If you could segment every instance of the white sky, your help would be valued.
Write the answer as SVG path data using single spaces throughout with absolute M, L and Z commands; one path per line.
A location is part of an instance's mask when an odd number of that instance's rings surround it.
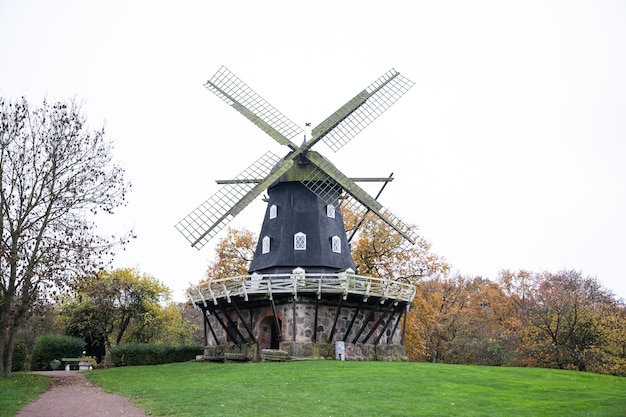
M 384 176 L 394 171 L 396 180 L 388 186 L 379 201 L 407 223 L 417 224 L 434 249 L 463 274 L 495 278 L 500 268 L 557 271 L 568 267 L 596 277 L 619 297 L 626 297 L 622 258 L 626 253 L 626 3 L 622 1 L 434 1 L 430 2 L 378 1 L 210 1 L 56 1 L 0 0 L 0 94 L 13 99 L 24 95 L 37 106 L 44 99 L 78 98 L 94 129 L 105 123 L 109 137 L 116 142 L 116 155 L 133 184 L 129 205 L 118 212 L 105 228 L 122 232 L 134 228 L 138 236 L 117 258 L 115 267 L 137 267 L 163 281 L 180 301 L 185 288 L 201 279 L 214 253 L 211 245 L 197 252 L 172 226 L 219 188 L 213 180 L 233 178 L 268 149 L 282 155 L 286 150 L 201 86 L 223 63 L 295 123 L 319 122 L 392 67 L 417 83 L 400 101 L 336 154 L 320 143 L 315 147 L 348 176 Z M 259 199 L 230 225 L 259 230 L 265 207 Z

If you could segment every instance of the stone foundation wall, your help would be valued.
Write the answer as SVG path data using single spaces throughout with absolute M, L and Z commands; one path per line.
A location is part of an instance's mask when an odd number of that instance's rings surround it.
M 296 306 L 296 330 L 295 341 L 312 341 L 315 330 L 317 330 L 316 341 L 321 343 L 328 342 L 337 311 L 337 306 L 319 305 L 318 310 L 317 329 L 315 329 L 315 304 L 299 303 Z M 362 310 L 358 313 L 345 342 L 361 343 L 374 327 L 383 312 L 378 310 L 372 314 L 367 310 Z M 401 324 L 400 322 L 392 338 L 391 333 L 399 314 L 395 314 L 391 317 L 392 321 L 381 336 L 382 329 L 390 318 L 388 313 L 379 324 L 376 330 L 371 335 L 365 344 L 373 344 L 380 335 L 380 344 L 401 344 Z M 343 306 L 338 317 L 332 342 L 344 339 L 355 312 L 357 308 Z M 290 320 L 293 316 L 293 309 L 290 305 L 285 307 L 285 314 Z M 290 331 L 285 339 L 293 341 L 293 330 Z M 358 332 L 362 332 L 356 341 L 355 339 Z M 288 325 L 292 325 L 291 321 Z
M 377 344 L 379 345 L 358 343 L 354 344 L 350 343 L 346 343 L 344 347 L 344 360 L 357 361 L 407 361 L 407 359 L 404 346 L 396 344 Z M 289 353 L 291 357 L 300 358 L 325 359 L 337 359 L 336 350 L 336 343 L 328 343 L 294 342 L 288 341 L 283 343 L 282 349 Z
M 343 341 L 356 309 L 354 306 L 342 306 L 335 329 L 332 341 L 329 341 L 338 306 L 322 304 L 318 306 L 317 328 L 315 328 L 315 301 L 304 299 L 298 299 L 295 306 L 292 302 L 276 305 L 276 312 L 280 325 L 280 346 L 272 346 L 272 333 L 274 325 L 274 313 L 270 306 L 252 310 L 240 309 L 243 320 L 252 331 L 257 342 L 257 350 L 250 358 L 257 358 L 259 350 L 275 347 L 285 350 L 293 357 L 310 358 L 335 358 L 335 341 Z M 398 312 L 391 317 L 387 314 L 370 336 L 366 343 L 362 343 L 385 310 L 385 306 L 381 306 L 379 311 L 373 312 L 362 309 L 357 315 L 346 339 L 345 354 L 347 360 L 402 360 L 405 355 L 401 342 L 402 322 L 398 323 L 395 333 L 391 334 L 398 319 Z M 227 346 L 230 341 L 225 331 L 214 316 L 210 316 L 210 323 L 220 343 L 217 345 L 211 332 L 208 338 L 209 347 L 215 346 Z M 229 316 L 237 325 L 238 330 L 250 341 L 250 338 L 245 326 L 233 311 Z M 383 332 L 383 328 L 389 319 L 393 320 Z M 226 323 L 226 319 L 220 314 L 221 319 Z M 374 344 L 380 335 L 379 344 Z M 359 339 L 355 339 L 360 331 Z
M 403 345 L 387 344 L 377 345 L 357 343 L 358 344 L 346 343 L 344 349 L 344 355 L 343 360 L 356 361 L 406 361 L 407 359 Z M 337 359 L 336 350 L 336 344 L 327 343 L 297 342 L 288 341 L 281 343 L 281 349 L 286 351 L 291 358 L 330 359 Z M 226 344 L 205 346 L 204 353 L 205 360 L 223 360 L 226 353 L 239 353 L 245 355 L 246 358 L 253 361 L 260 360 L 260 352 L 259 345 L 254 343 L 244 344 L 238 344 L 228 343 Z
M 228 343 L 224 344 L 204 346 L 204 356 L 205 360 L 222 360 L 225 353 L 238 353 L 243 354 L 250 360 L 258 360 L 259 354 L 258 345 L 253 343 L 245 344 L 239 344 Z

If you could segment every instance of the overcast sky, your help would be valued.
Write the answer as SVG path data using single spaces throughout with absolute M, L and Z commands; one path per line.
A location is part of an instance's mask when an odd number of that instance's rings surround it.
M 183 290 L 202 279 L 213 252 L 212 244 L 197 252 L 173 227 L 182 217 L 219 189 L 214 180 L 233 178 L 267 150 L 283 155 L 287 151 L 202 86 L 224 64 L 295 123 L 318 123 L 392 67 L 417 83 L 401 100 L 336 154 L 320 143 L 315 147 L 348 176 L 385 176 L 392 172 L 397 179 L 386 188 L 379 201 L 407 223 L 418 225 L 422 236 L 462 274 L 496 279 L 499 269 L 551 270 L 574 269 L 598 279 L 618 296 L 626 298 L 623 260 L 626 252 L 626 3 L 622 1 L 324 1 L 310 2 L 280 1 L 56 1 L 0 0 L 0 94 L 11 99 L 24 95 L 34 106 L 47 99 L 79 99 L 93 129 L 105 125 L 109 137 L 116 143 L 116 157 L 134 186 L 127 205 L 101 227 L 121 233 L 134 228 L 138 236 L 116 260 L 115 267 L 135 267 L 161 280 L 174 291 L 175 300 L 184 300 Z M 231 225 L 258 232 L 264 212 L 263 201 L 252 203 Z

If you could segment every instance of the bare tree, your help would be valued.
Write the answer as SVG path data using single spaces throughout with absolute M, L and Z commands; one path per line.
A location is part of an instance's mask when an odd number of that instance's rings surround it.
M 72 276 L 90 274 L 103 268 L 109 263 L 115 246 L 126 242 L 129 238 L 102 237 L 97 235 L 93 218 L 97 213 L 112 213 L 115 208 L 124 204 L 129 185 L 124 178 L 124 171 L 112 162 L 112 144 L 105 139 L 104 130 L 89 131 L 79 107 L 74 101 L 50 104 L 45 100 L 40 108 L 31 108 L 25 98 L 12 103 L 0 97 L 0 208 L 2 214 L 0 228 L 0 376 L 9 376 L 11 369 L 14 337 L 33 307 L 54 290 L 63 289 Z

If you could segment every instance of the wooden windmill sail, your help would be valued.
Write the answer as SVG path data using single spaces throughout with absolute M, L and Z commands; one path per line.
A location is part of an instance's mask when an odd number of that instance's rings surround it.
M 282 158 L 270 152 L 266 153 L 232 180 L 218 181 L 223 187 L 178 223 L 176 227 L 194 247 L 200 249 L 261 193 L 269 189 L 272 198 L 271 188 L 278 183 L 290 183 L 290 193 L 306 188 L 322 202 L 321 208 L 330 205 L 339 210 L 339 197 L 348 197 L 353 202 L 374 213 L 412 244 L 417 237 L 412 230 L 359 186 L 355 180 L 348 177 L 312 148 L 320 140 L 336 152 L 378 117 L 415 84 L 393 69 L 384 74 L 355 96 L 312 130 L 311 137 L 298 147 L 293 140 L 302 134 L 303 129 L 289 119 L 267 102 L 224 66 L 204 85 L 210 90 L 279 143 L 289 148 L 288 153 Z M 340 237 L 345 246 L 345 232 Z M 316 236 L 311 242 L 326 238 Z M 279 242 L 274 237 L 274 246 Z M 257 269 L 268 269 L 267 265 Z
M 398 331 L 401 320 L 406 314 L 415 293 L 415 286 L 387 277 L 364 277 L 355 273 L 341 212 L 343 208 L 372 212 L 412 244 L 417 238 L 415 232 L 387 210 L 356 183 L 363 181 L 388 181 L 392 178 L 349 178 L 312 147 L 322 140 L 336 152 L 378 117 L 412 87 L 413 83 L 392 69 L 369 85 L 312 130 L 311 135 L 299 147 L 294 141 L 304 130 L 274 108 L 226 68 L 222 67 L 205 85 L 210 90 L 288 150 L 283 157 L 267 152 L 233 179 L 217 181 L 223 187 L 179 222 L 176 227 L 195 248 L 201 248 L 250 203 L 266 190 L 269 197 L 256 251 L 248 275 L 208 280 L 188 289 L 189 299 L 203 312 L 205 328 L 205 357 L 213 360 L 233 358 L 247 359 L 276 358 L 275 353 L 266 353 L 268 348 L 283 350 L 292 357 L 332 357 L 337 343 L 344 344 L 346 357 L 364 360 L 398 360 L 404 356 L 404 331 Z

